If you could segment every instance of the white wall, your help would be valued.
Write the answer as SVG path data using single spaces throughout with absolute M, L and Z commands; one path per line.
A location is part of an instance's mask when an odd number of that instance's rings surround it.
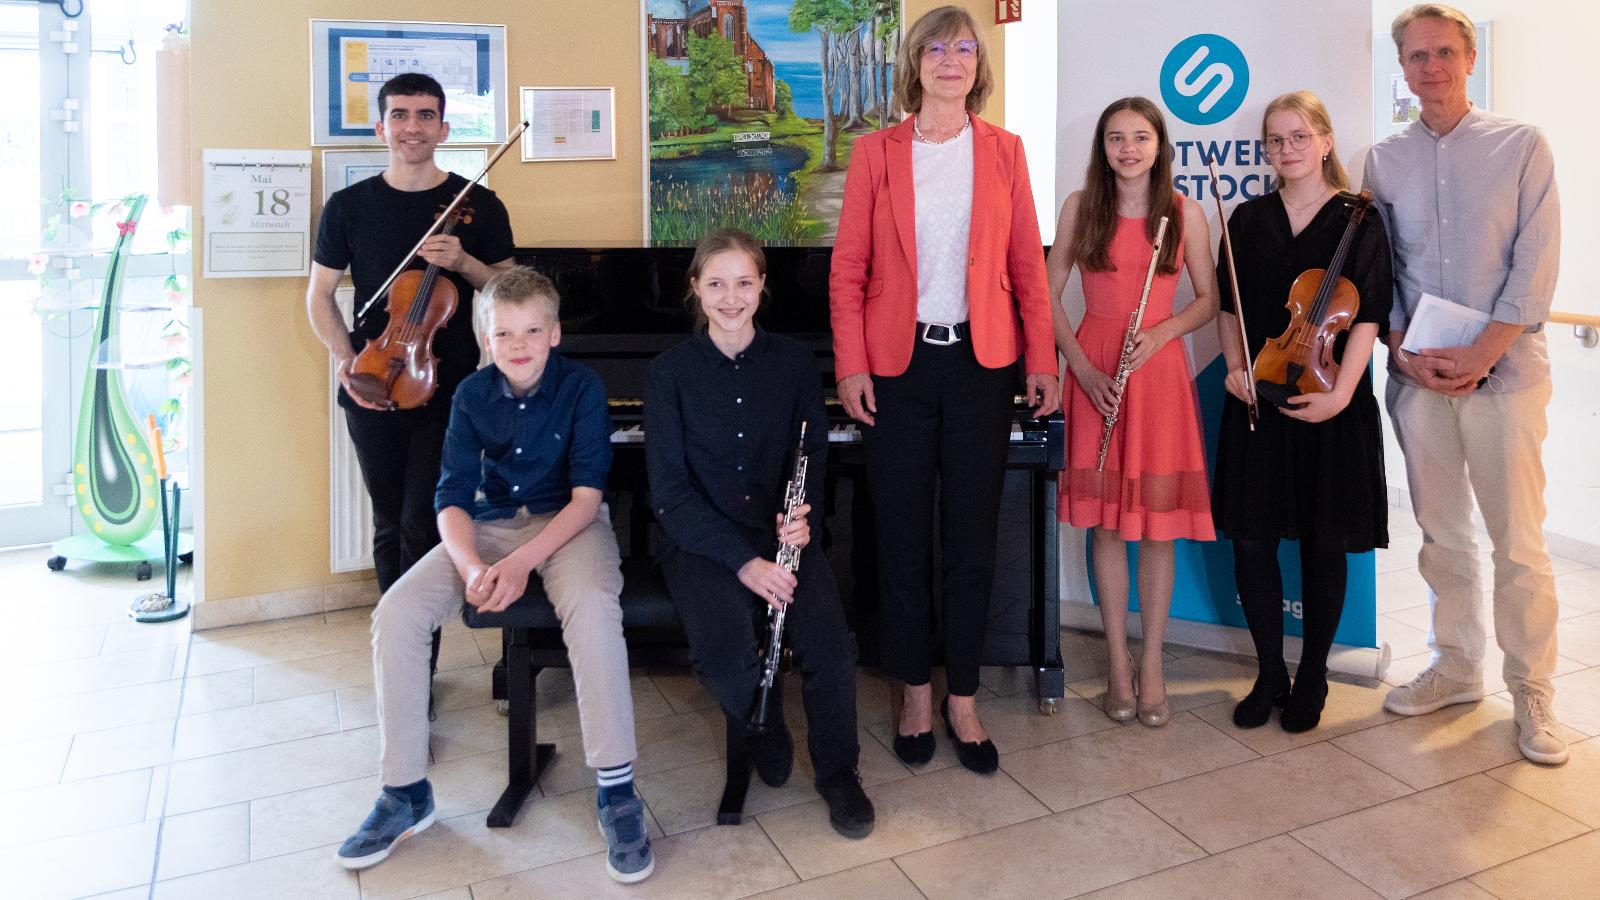
M 1006 126 L 1023 140 L 1043 242 L 1053 244 L 1055 223 L 1057 71 L 1056 64 L 1057 28 L 1057 3 L 1036 1 L 1025 6 L 1023 21 L 1004 26 L 1005 42 Z
M 1592 113 L 1592 55 L 1595 36 L 1600 34 L 1600 5 L 1567 0 L 1475 0 L 1461 7 L 1475 22 L 1491 21 L 1491 111 L 1539 125 L 1553 146 L 1562 205 L 1562 266 L 1554 306 L 1560 310 L 1600 316 L 1600 273 L 1590 265 L 1596 247 L 1600 247 L 1600 222 L 1592 215 L 1600 201 L 1600 185 L 1589 162 L 1600 139 L 1600 121 Z M 1568 326 L 1548 326 L 1547 337 L 1553 369 L 1554 393 L 1549 410 L 1550 434 L 1543 451 L 1548 480 L 1546 528 L 1553 552 L 1600 564 L 1600 424 L 1600 350 L 1583 350 Z M 1373 4 L 1374 75 L 1389 69 L 1395 47 L 1388 36 L 1393 18 L 1411 3 L 1381 0 Z M 1391 428 L 1387 433 L 1386 456 L 1391 486 L 1406 484 L 1402 459 Z

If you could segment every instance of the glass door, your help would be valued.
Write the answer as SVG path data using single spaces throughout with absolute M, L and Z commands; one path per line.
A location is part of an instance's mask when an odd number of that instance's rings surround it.
M 69 152 L 63 140 L 46 141 L 50 111 L 63 105 L 44 84 L 68 80 L 60 45 L 48 45 L 49 25 L 60 25 L 61 16 L 48 6 L 0 3 L 0 77 L 18 102 L 0 105 L 0 178 L 8 187 L 0 193 L 0 386 L 0 489 L 0 546 L 35 543 L 66 535 L 71 524 L 67 499 L 56 494 L 55 484 L 64 481 L 70 450 L 70 316 L 54 317 L 39 310 L 45 281 L 66 271 L 52 268 L 54 255 L 45 248 L 43 200 L 51 185 L 68 180 Z M 53 129 L 65 136 L 59 120 Z M 46 72 L 47 57 L 55 71 Z
M 151 412 L 161 418 L 173 471 L 187 470 L 183 444 L 189 348 L 187 343 L 188 209 L 162 207 L 157 200 L 156 60 L 167 26 L 187 18 L 187 0 L 102 0 L 63 7 L 20 0 L 0 0 L 0 77 L 19 102 L 0 108 L 0 175 L 7 189 L 0 193 L 0 397 L 0 547 L 50 542 L 85 528 L 72 507 L 73 437 L 89 365 L 115 368 L 138 419 Z M 126 260 L 117 346 L 95 347 L 94 324 L 124 197 L 137 193 L 151 195 Z

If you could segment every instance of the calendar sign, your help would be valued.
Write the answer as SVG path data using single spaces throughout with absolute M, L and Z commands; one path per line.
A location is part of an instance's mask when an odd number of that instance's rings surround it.
M 205 149 L 204 156 L 204 277 L 258 277 L 307 276 L 310 268 L 311 156 L 310 151 Z

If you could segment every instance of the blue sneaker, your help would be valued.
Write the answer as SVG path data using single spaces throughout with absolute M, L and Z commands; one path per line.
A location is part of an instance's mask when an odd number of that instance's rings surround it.
M 608 844 L 606 865 L 609 876 L 615 881 L 626 884 L 642 881 L 653 873 L 654 861 L 645 820 L 643 803 L 636 795 L 624 800 L 599 809 L 599 827 Z
M 387 858 L 397 843 L 426 829 L 434 823 L 435 808 L 430 785 L 424 780 L 421 784 L 420 797 L 408 798 L 405 792 L 385 786 L 372 811 L 355 834 L 350 837 L 337 851 L 336 859 L 345 869 L 358 870 L 372 866 Z

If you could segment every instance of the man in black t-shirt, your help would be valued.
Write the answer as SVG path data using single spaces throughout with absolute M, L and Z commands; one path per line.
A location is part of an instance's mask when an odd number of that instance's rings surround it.
M 428 75 L 409 73 L 390 79 L 379 92 L 380 119 L 374 130 L 390 152 L 386 172 L 340 190 L 330 198 L 321 216 L 306 303 L 313 328 L 332 355 L 342 387 L 338 396 L 374 508 L 373 557 L 380 591 L 387 591 L 413 563 L 439 542 L 433 505 L 451 399 L 458 384 L 476 369 L 480 351 L 472 329 L 472 296 L 496 270 L 511 267 L 514 244 L 506 209 L 489 189 L 475 186 L 463 203 L 472 214 L 449 235 L 434 235 L 423 243 L 412 266 L 438 265 L 457 290 L 458 308 L 434 338 L 433 351 L 439 359 L 436 391 L 428 404 L 413 410 L 384 410 L 349 392 L 350 367 L 358 351 L 383 332 L 388 322 L 387 299 L 380 299 L 347 330 L 333 295 L 346 268 L 355 286 L 355 309 L 358 313 L 467 182 L 436 167 L 433 150 L 448 137 L 442 87 Z

